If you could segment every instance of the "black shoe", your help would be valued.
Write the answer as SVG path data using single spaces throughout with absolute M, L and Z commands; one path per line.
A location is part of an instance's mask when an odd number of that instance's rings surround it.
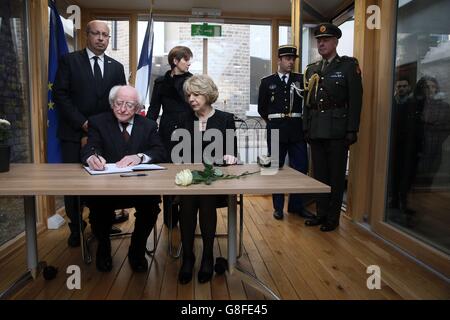
M 145 257 L 145 252 L 143 256 L 138 256 L 134 254 L 131 250 L 129 250 L 128 255 L 128 260 L 131 267 L 134 272 L 146 272 L 148 269 L 148 262 L 146 258 Z
M 80 233 L 78 232 L 71 232 L 67 241 L 68 245 L 68 246 L 73 247 L 79 247 L 81 244 L 81 240 Z
M 185 284 L 189 283 L 192 279 L 193 274 L 193 270 L 195 262 L 195 258 L 187 259 L 183 258 L 183 262 L 178 275 L 178 280 L 180 284 Z
M 97 250 L 96 259 L 96 266 L 98 271 L 103 272 L 110 272 L 112 269 L 111 245 L 111 244 L 109 240 L 99 241 Z
M 326 222 L 324 221 L 326 220 L 317 217 L 313 217 L 313 218 L 306 220 L 305 223 L 306 226 L 315 226 L 320 225 Z
M 327 222 L 323 224 L 322 224 L 320 228 L 320 231 L 325 232 L 329 232 L 335 230 L 339 225 L 339 223 L 335 223 Z
M 123 223 L 129 219 L 129 213 L 126 209 L 122 209 L 120 213 L 119 214 L 115 214 L 113 220 L 113 224 Z
M 213 275 L 214 267 L 214 261 L 213 257 L 209 257 L 211 258 L 202 258 L 201 265 L 198 274 L 198 279 L 199 283 L 205 283 L 211 280 Z
M 122 232 L 123 231 L 119 228 L 115 226 L 112 226 L 110 232 L 110 234 L 118 234 Z
M 273 217 L 278 220 L 279 220 L 283 219 L 284 215 L 282 211 L 276 210 L 275 210 L 273 214 Z
M 69 223 L 69 225 L 71 232 L 67 241 L 69 247 L 79 247 L 81 244 L 81 239 L 79 231 L 79 227 L 78 224 Z M 85 228 L 86 228 L 87 224 L 83 219 L 83 232 Z M 72 230 L 76 230 L 77 231 L 72 231 Z

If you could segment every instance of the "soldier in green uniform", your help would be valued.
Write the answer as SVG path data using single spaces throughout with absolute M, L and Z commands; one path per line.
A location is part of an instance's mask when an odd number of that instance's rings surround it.
M 307 226 L 321 225 L 320 230 L 325 232 L 334 230 L 338 226 L 345 184 L 346 166 L 349 146 L 356 142 L 359 128 L 362 99 L 362 88 L 361 73 L 356 58 L 338 55 L 336 49 L 342 33 L 338 27 L 329 23 L 322 23 L 315 29 L 314 34 L 317 41 L 318 52 L 322 56 L 322 60 L 307 66 L 305 73 L 305 90 L 307 90 L 303 119 L 305 138 L 310 145 L 311 149 L 314 177 L 318 180 L 331 186 L 331 194 L 317 198 L 317 217 L 304 221 Z
M 287 153 L 289 156 L 289 166 L 302 173 L 306 173 L 308 165 L 307 160 L 307 146 L 303 136 L 302 119 L 301 121 L 302 109 L 302 98 L 300 90 L 303 89 L 303 78 L 301 74 L 292 72 L 297 55 L 297 47 L 290 45 L 279 46 L 278 53 L 278 72 L 275 73 L 262 79 L 259 89 L 258 106 L 258 111 L 260 115 L 267 123 L 267 139 L 269 154 L 272 154 L 271 137 L 272 130 L 278 130 L 279 136 L 279 167 L 283 167 Z M 300 194 L 290 194 L 288 202 L 288 212 L 297 214 L 308 219 L 313 216 L 304 210 L 302 199 Z M 284 207 L 284 194 L 273 194 L 273 201 L 274 211 L 273 215 L 275 219 L 282 219 L 284 215 L 283 211 Z

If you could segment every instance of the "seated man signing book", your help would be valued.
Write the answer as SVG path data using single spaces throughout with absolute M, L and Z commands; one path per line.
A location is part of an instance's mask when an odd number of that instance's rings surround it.
M 81 151 L 81 158 L 84 164 L 89 166 L 93 170 L 104 170 L 106 163 L 115 163 L 119 167 L 133 166 L 142 163 L 157 163 L 165 161 L 165 150 L 158 135 L 156 122 L 137 114 L 141 109 L 141 101 L 137 90 L 130 86 L 115 86 L 110 90 L 109 101 L 112 110 L 89 118 L 88 141 Z M 128 260 L 133 270 L 137 272 L 145 272 L 148 268 L 148 263 L 145 257 L 145 250 L 147 239 L 156 221 L 159 211 L 160 196 L 93 196 L 86 198 L 86 203 L 90 210 L 90 221 L 92 230 L 98 241 L 98 246 L 96 256 L 96 268 L 102 272 L 109 272 L 112 268 L 111 246 L 109 234 L 113 221 L 115 209 L 134 207 L 136 211 L 135 215 L 136 219 L 128 254 Z

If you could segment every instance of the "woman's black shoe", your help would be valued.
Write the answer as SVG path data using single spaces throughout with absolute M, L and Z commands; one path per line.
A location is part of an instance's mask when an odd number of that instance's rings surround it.
M 178 275 L 178 280 L 180 284 L 185 284 L 189 283 L 192 279 L 193 274 L 193 270 L 195 262 L 195 258 L 193 259 L 183 259 L 183 262 Z
M 199 283 L 205 283 L 211 280 L 213 275 L 214 269 L 214 261 L 213 257 L 209 258 L 204 258 L 202 259 L 200 269 L 198 273 L 198 279 Z

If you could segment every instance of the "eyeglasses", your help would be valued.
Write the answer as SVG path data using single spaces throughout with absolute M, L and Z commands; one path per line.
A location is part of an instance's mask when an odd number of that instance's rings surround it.
M 104 38 L 109 39 L 111 37 L 108 33 L 104 32 L 102 32 L 96 31 L 98 32 L 89 31 L 88 33 L 95 37 L 99 38 L 101 36 Z
M 131 110 L 137 107 L 138 105 L 138 103 L 134 101 L 129 101 L 115 100 L 114 103 L 114 108 L 118 109 L 124 106 L 129 110 Z

